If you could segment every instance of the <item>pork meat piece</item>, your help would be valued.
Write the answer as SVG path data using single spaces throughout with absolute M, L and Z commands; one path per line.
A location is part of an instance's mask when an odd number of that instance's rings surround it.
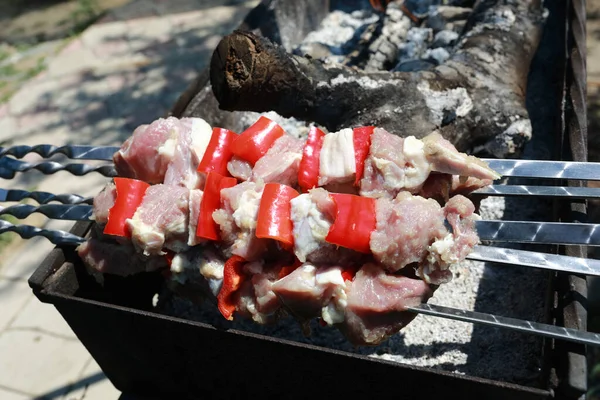
M 431 166 L 425 156 L 423 142 L 412 136 L 404 138 L 394 135 L 380 128 L 376 128 L 371 136 L 371 144 L 369 154 L 365 160 L 363 176 L 360 182 L 360 192 L 361 196 L 379 198 L 379 197 L 394 198 L 402 189 L 415 194 L 423 185 L 431 172 Z
M 236 312 L 241 316 L 245 318 L 249 318 L 260 324 L 266 324 L 274 322 L 279 318 L 280 314 L 281 304 L 279 299 L 273 291 L 273 284 L 278 278 L 279 268 L 268 265 L 264 265 L 262 261 L 249 262 L 244 266 L 243 270 L 247 278 L 242 284 L 237 296 L 236 307 Z
M 97 271 L 101 273 L 123 276 L 128 276 L 143 272 L 148 272 L 167 267 L 168 265 L 165 258 L 160 256 L 155 256 L 145 257 L 138 253 L 131 244 L 104 242 L 95 238 L 91 238 L 77 247 L 76 250 L 84 264 L 88 269 Z
M 252 170 L 251 180 L 256 182 L 269 183 L 278 183 L 287 185 L 293 187 L 297 185 L 298 174 L 298 170 L 302 154 L 304 142 L 289 135 L 284 135 L 275 141 L 273 145 L 263 157 L 257 161 Z
M 288 275 L 279 280 L 272 285 L 272 289 L 289 312 L 301 320 L 309 320 L 313 318 L 321 317 L 327 323 L 331 325 L 342 322 L 344 318 L 344 311 L 346 304 L 346 284 L 342 276 L 342 268 L 338 266 L 327 266 L 319 268 L 310 263 L 305 263 Z
M 188 204 L 189 210 L 189 224 L 188 231 L 189 235 L 187 244 L 190 246 L 194 246 L 202 243 L 205 241 L 203 239 L 196 236 L 196 233 L 200 211 L 200 207 L 203 195 L 203 191 L 199 189 L 195 189 L 189 191 L 189 200 Z
M 419 266 L 416 274 L 426 282 L 434 284 L 441 284 L 447 282 L 453 277 L 449 267 L 463 260 L 473 250 L 474 246 L 480 243 L 476 230 L 475 221 L 482 219 L 475 212 L 475 207 L 471 201 L 462 195 L 456 195 L 451 198 L 444 207 L 444 215 L 451 227 L 451 231 L 444 238 L 435 240 L 428 250 L 429 253 L 427 257 Z
M 335 205 L 327 191 L 321 188 L 315 188 L 291 200 L 291 217 L 293 224 L 294 252 L 299 261 L 303 262 L 308 261 L 318 263 L 360 263 L 364 256 L 347 248 L 338 247 L 324 241 L 335 218 Z
M 174 141 L 163 146 L 171 159 L 165 174 L 164 183 L 168 185 L 177 185 L 185 187 L 189 189 L 203 188 L 204 182 L 204 174 L 200 174 L 196 171 L 203 156 L 212 135 L 212 128 L 207 122 L 200 118 L 182 118 L 180 122 L 178 131 L 174 138 L 170 139 Z
M 116 192 L 116 185 L 112 182 L 107 185 L 104 188 L 99 194 L 94 197 L 93 204 L 93 218 L 97 224 L 102 225 L 106 224 L 108 221 L 108 217 L 109 211 L 113 206 L 116 200 L 117 193 Z
M 469 176 L 480 179 L 496 180 L 502 176 L 493 170 L 484 162 L 476 157 L 461 153 L 448 141 L 442 137 L 440 133 L 436 131 L 423 138 L 424 150 L 427 159 L 431 165 L 431 169 L 434 171 L 461 176 Z
M 347 292 L 347 304 L 344 321 L 338 327 L 350 342 L 356 345 L 377 345 L 398 332 L 416 317 L 415 313 L 406 311 L 407 307 L 413 307 L 425 302 L 431 297 L 433 293 L 428 284 L 419 279 L 411 279 L 407 277 L 387 274 L 382 267 L 370 263 L 362 267 L 357 273 L 354 279 L 349 285 Z
M 243 182 L 233 187 L 221 190 L 221 208 L 213 213 L 213 219 L 219 226 L 222 239 L 227 247 L 225 250 L 228 257 L 232 254 L 240 256 L 247 260 L 252 261 L 256 260 L 266 252 L 268 243 L 267 239 L 260 239 L 255 236 L 256 225 L 263 185 L 252 182 Z
M 451 191 L 451 195 L 463 194 L 464 195 L 468 194 L 478 189 L 486 187 L 492 184 L 493 181 L 490 179 L 480 179 L 472 177 L 456 176 L 452 176 Z
M 192 189 L 202 186 L 201 177 L 196 171 L 198 165 L 204 154 L 212 133 L 210 125 L 200 118 L 188 118 L 178 119 L 173 117 L 159 119 L 148 125 L 140 125 L 123 145 L 113 158 L 118 175 L 144 181 L 152 184 L 165 183 L 171 185 L 179 185 Z
M 156 255 L 163 254 L 163 248 L 178 252 L 186 250 L 189 237 L 189 191 L 186 187 L 157 184 L 148 188 L 140 205 L 132 218 L 125 221 L 132 234 L 132 240 L 136 247 L 146 255 Z
M 179 120 L 173 117 L 165 119 L 161 118 L 148 125 L 142 125 L 135 129 L 133 133 L 115 154 L 113 159 L 118 176 L 141 180 L 153 184 L 162 183 L 166 172 L 175 151 L 176 141 L 181 125 Z
M 449 233 L 444 224 L 444 215 L 442 207 L 434 200 L 412 195 L 407 192 L 402 192 L 393 200 L 382 198 L 376 201 L 376 230 L 371 234 L 370 246 L 376 260 L 383 265 L 391 272 L 397 271 L 412 263 L 418 263 L 424 260 L 428 253 L 429 246 L 437 239 L 442 239 Z

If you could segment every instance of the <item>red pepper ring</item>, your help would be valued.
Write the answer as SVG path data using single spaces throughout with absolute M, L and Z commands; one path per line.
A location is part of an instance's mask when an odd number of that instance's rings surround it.
M 322 148 L 325 135 L 323 131 L 318 128 L 313 126 L 309 131 L 307 140 L 303 149 L 302 158 L 299 165 L 298 174 L 298 184 L 304 192 L 318 186 L 319 171 L 320 165 L 320 153 Z
M 218 308 L 221 314 L 228 320 L 233 320 L 233 314 L 236 308 L 234 301 L 234 294 L 240 287 L 245 277 L 243 270 L 246 260 L 240 256 L 234 255 L 225 262 L 223 274 L 223 283 L 218 295 L 217 296 Z
M 356 175 L 354 185 L 358 186 L 362 177 L 364 170 L 364 162 L 368 155 L 370 150 L 371 140 L 371 136 L 375 128 L 374 126 L 369 126 L 365 127 L 353 128 L 353 141 L 355 153 L 356 167 Z
M 225 177 L 215 172 L 209 172 L 207 176 L 204 191 L 201 202 L 196 231 L 196 236 L 204 239 L 215 240 L 219 240 L 220 236 L 219 229 L 212 216 L 213 212 L 220 208 L 221 204 L 221 199 L 220 194 L 222 189 L 233 187 L 237 184 L 237 180 L 232 177 Z
M 222 128 L 214 127 L 212 133 L 212 135 L 204 154 L 203 157 L 198 166 L 197 171 L 205 173 L 214 172 L 218 173 L 224 176 L 230 176 L 230 175 L 227 169 L 227 164 L 233 156 L 231 145 L 237 136 L 235 132 Z
M 108 216 L 108 221 L 104 229 L 103 233 L 109 235 L 131 238 L 131 233 L 126 226 L 126 220 L 132 218 L 143 199 L 146 191 L 150 184 L 143 181 L 127 178 L 115 177 L 114 181 L 116 189 L 116 197 L 114 205 L 109 209 Z
M 370 246 L 370 239 L 371 233 L 376 229 L 375 199 L 349 194 L 338 194 L 332 193 L 330 195 L 335 204 L 336 210 L 336 217 L 325 239 L 329 243 L 344 247 L 349 248 L 362 253 L 371 253 Z
M 267 183 L 264 187 L 260 202 L 257 220 L 256 237 L 273 239 L 289 246 L 293 245 L 293 225 L 291 218 L 290 202 L 294 197 L 300 196 L 298 192 L 289 186 L 276 183 Z
M 253 164 L 266 154 L 269 149 L 277 139 L 284 135 L 284 129 L 273 121 L 268 118 L 261 116 L 255 123 L 235 138 L 231 146 L 232 154 Z

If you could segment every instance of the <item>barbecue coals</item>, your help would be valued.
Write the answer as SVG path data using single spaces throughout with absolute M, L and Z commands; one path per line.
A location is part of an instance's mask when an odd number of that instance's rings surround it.
M 228 143 L 225 139 L 229 133 L 219 128 L 211 129 L 203 119 L 169 117 L 138 128 L 113 157 L 121 182 L 107 185 L 94 201 L 94 216 L 100 231 L 113 217 L 123 221 L 125 235 L 97 235 L 77 249 L 85 265 L 92 270 L 124 276 L 163 268 L 169 270 L 168 285 L 175 291 L 195 300 L 212 298 L 225 318 L 244 317 L 261 324 L 272 323 L 286 315 L 294 315 L 303 325 L 314 318 L 340 329 L 351 342 L 358 345 L 377 345 L 409 323 L 415 315 L 406 308 L 429 300 L 436 286 L 452 279 L 451 267 L 464 259 L 479 241 L 474 224 L 479 217 L 472 202 L 461 194 L 491 183 L 500 176 L 479 159 L 460 153 L 435 131 L 421 141 L 413 137 L 401 138 L 377 127 L 359 127 L 326 134 L 313 126 L 307 138 L 298 139 L 284 131 L 279 125 L 263 116 L 255 124 Z M 144 178 L 151 184 L 142 195 L 127 192 L 126 180 Z

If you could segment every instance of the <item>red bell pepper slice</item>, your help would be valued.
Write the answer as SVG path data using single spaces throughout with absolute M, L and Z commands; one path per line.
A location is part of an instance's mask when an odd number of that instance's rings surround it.
M 245 277 L 243 273 L 243 266 L 247 261 L 240 256 L 234 255 L 225 262 L 223 274 L 223 283 L 218 295 L 217 296 L 218 308 L 221 314 L 228 320 L 233 320 L 233 314 L 236 309 L 233 296 L 240 287 Z
M 320 163 L 320 153 L 322 148 L 325 135 L 323 131 L 318 128 L 313 126 L 308 133 L 308 137 L 303 150 L 302 158 L 299 165 L 298 176 L 298 184 L 304 192 L 318 186 L 319 171 Z
M 119 177 L 115 177 L 114 181 L 116 189 L 116 197 L 114 205 L 110 209 L 108 215 L 108 221 L 103 232 L 104 234 L 125 237 L 131 237 L 131 232 L 126 228 L 125 220 L 132 218 L 144 197 L 146 190 L 150 185 L 143 181 L 127 178 Z
M 211 138 L 206 149 L 203 157 L 199 164 L 197 171 L 206 173 L 215 172 L 225 176 L 230 176 L 230 175 L 227 169 L 227 163 L 229 162 L 233 155 L 231 148 L 232 143 L 237 136 L 235 132 L 222 128 L 215 127 L 213 129 Z
M 293 225 L 291 219 L 290 201 L 300 194 L 291 187 L 276 183 L 267 183 L 264 188 L 260 202 L 257 220 L 256 237 L 273 239 L 289 246 L 293 245 Z
M 330 243 L 355 250 L 362 253 L 370 253 L 370 235 L 376 229 L 375 199 L 349 194 L 337 194 L 330 194 L 335 204 L 336 210 L 336 217 L 325 239 Z
M 371 136 L 375 128 L 374 126 L 369 126 L 365 127 L 353 128 L 353 141 L 355 153 L 356 167 L 356 176 L 354 184 L 356 186 L 358 186 L 363 174 L 364 168 L 364 163 L 369 153 L 371 142 Z
M 273 121 L 268 118 L 261 116 L 255 123 L 235 138 L 231 147 L 232 153 L 236 156 L 253 164 L 266 154 L 269 149 L 277 139 L 284 135 L 284 129 Z
M 197 225 L 196 236 L 202 238 L 212 240 L 219 240 L 220 236 L 219 229 L 212 216 L 213 212 L 220 208 L 221 204 L 221 199 L 220 194 L 222 189 L 232 187 L 237 184 L 237 180 L 232 177 L 225 177 L 215 172 L 209 172 L 207 177 L 198 215 L 198 221 Z

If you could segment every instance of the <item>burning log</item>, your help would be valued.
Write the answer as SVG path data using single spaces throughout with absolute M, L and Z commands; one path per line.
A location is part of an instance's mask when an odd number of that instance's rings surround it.
M 309 57 L 294 56 L 265 38 L 248 32 L 236 31 L 222 39 L 211 59 L 211 84 L 221 109 L 231 111 L 274 111 L 283 116 L 312 121 L 332 130 L 361 125 L 377 125 L 402 136 L 413 135 L 420 138 L 437 129 L 461 151 L 483 152 L 498 157 L 515 157 L 531 136 L 532 130 L 525 104 L 525 91 L 529 66 L 538 45 L 545 16 L 540 1 L 513 1 L 490 0 L 479 2 L 474 8 L 454 53 L 446 62 L 434 68 L 412 72 L 367 72 L 341 65 L 324 63 Z

